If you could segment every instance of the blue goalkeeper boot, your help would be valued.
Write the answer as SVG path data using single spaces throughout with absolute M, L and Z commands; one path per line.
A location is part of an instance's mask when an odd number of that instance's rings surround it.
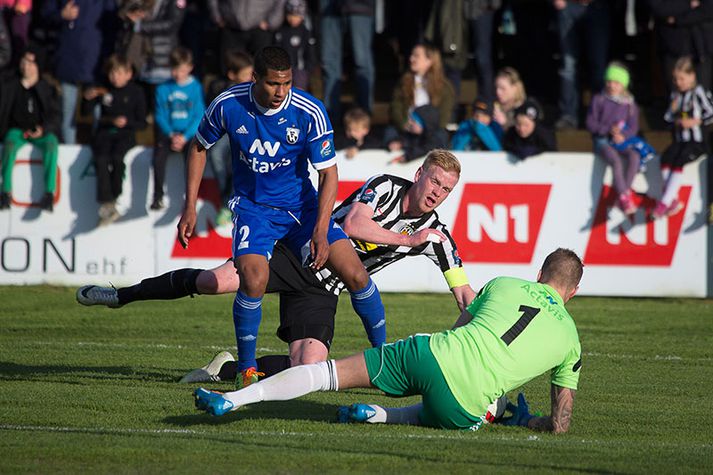
M 337 419 L 339 423 L 361 422 L 365 422 L 376 414 L 376 411 L 370 406 L 366 404 L 358 403 L 350 406 L 340 406 L 337 412 Z
M 234 409 L 234 404 L 223 397 L 221 393 L 210 391 L 203 388 L 199 388 L 194 391 L 195 405 L 197 409 L 205 411 L 215 416 L 221 416 Z

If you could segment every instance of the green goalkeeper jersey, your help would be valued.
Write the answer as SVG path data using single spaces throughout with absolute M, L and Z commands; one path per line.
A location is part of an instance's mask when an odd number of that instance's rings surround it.
M 456 329 L 433 334 L 430 339 L 430 347 L 456 400 L 471 414 L 477 416 L 485 414 L 487 406 L 497 398 L 551 369 L 551 383 L 562 387 L 576 389 L 581 365 L 581 349 L 575 323 L 565 308 L 561 296 L 549 285 L 514 278 L 500 277 L 488 282 L 467 309 L 474 317 L 468 324 Z

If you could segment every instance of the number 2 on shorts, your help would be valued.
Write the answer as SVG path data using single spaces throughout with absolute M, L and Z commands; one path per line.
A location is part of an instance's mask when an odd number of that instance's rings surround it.
M 240 239 L 238 249 L 244 249 L 249 247 L 249 241 L 247 241 L 248 235 L 249 237 L 250 231 L 249 227 L 250 226 L 244 225 L 239 229 Z

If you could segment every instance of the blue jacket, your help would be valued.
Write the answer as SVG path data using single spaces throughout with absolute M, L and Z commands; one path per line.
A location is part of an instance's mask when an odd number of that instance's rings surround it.
M 156 90 L 156 121 L 161 131 L 166 135 L 174 133 L 182 133 L 186 139 L 190 139 L 195 135 L 204 112 L 205 107 L 201 85 L 192 75 L 185 85 L 179 85 L 172 79 L 158 86 Z
M 499 124 L 492 120 L 489 127 L 473 119 L 469 119 L 460 123 L 457 131 L 452 138 L 452 149 L 457 151 L 474 150 L 501 151 L 502 147 L 500 142 L 502 138 L 503 132 Z
M 117 22 L 115 0 L 75 0 L 75 4 L 79 7 L 79 17 L 72 22 L 61 19 L 61 10 L 67 4 L 69 0 L 48 0 L 43 3 L 41 13 L 51 24 L 59 25 L 59 31 L 55 73 L 57 79 L 63 82 L 92 83 L 97 81 L 100 76 L 102 58 L 106 57 L 112 51 Z

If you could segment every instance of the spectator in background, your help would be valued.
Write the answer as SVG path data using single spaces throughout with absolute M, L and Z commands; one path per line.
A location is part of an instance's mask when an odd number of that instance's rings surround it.
M 208 0 L 209 9 L 213 20 L 220 29 L 220 55 L 221 59 L 225 57 L 226 51 L 233 49 L 245 51 L 253 56 L 264 47 L 272 43 L 274 33 L 284 22 L 285 0 Z
M 639 129 L 639 110 L 629 89 L 630 75 L 623 63 L 611 62 L 605 72 L 605 89 L 593 97 L 586 120 L 586 126 L 592 135 L 594 152 L 608 163 L 612 169 L 613 183 L 618 205 L 625 214 L 630 215 L 636 211 L 631 185 L 640 167 L 641 156 L 634 146 L 632 140 L 637 136 Z M 622 147 L 628 141 L 630 146 Z
M 557 151 L 556 139 L 553 131 L 542 124 L 542 110 L 539 104 L 533 99 L 527 99 L 522 105 L 515 110 L 515 121 L 514 126 L 507 131 L 503 140 L 503 145 L 505 150 L 511 153 L 521 160 L 549 151 Z
M 0 77 L 9 65 L 12 58 L 12 43 L 10 34 L 2 14 L 0 14 Z
M 31 13 L 33 4 L 32 0 L 0 0 L 0 17 L 4 16 L 5 11 L 9 11 L 9 26 L 12 48 L 15 51 L 24 51 L 28 44 L 29 36 L 29 29 L 31 21 Z
M 146 106 L 143 91 L 132 81 L 133 73 L 132 64 L 127 58 L 113 54 L 105 63 L 110 86 L 106 88 L 90 88 L 84 92 L 84 98 L 91 107 L 96 103 L 100 103 L 101 111 L 98 127 L 92 141 L 92 149 L 97 181 L 97 200 L 100 205 L 98 213 L 100 226 L 112 223 L 120 216 L 116 208 L 116 201 L 121 194 L 125 168 L 124 161 L 125 154 L 136 144 L 136 132 L 146 126 Z
M 514 113 L 515 109 L 522 105 L 527 98 L 525 88 L 518 72 L 514 69 L 510 67 L 506 67 L 498 71 L 495 80 L 495 87 L 496 101 L 494 105 L 493 118 L 497 122 L 505 132 L 514 125 Z
M 356 107 L 347 111 L 344 116 L 344 131 L 341 136 L 337 135 L 335 138 L 335 150 L 344 150 L 346 158 L 351 159 L 355 157 L 360 150 L 369 149 L 376 149 L 380 148 L 380 141 L 371 132 L 371 120 L 369 115 L 363 109 Z
M 289 53 L 292 64 L 293 86 L 306 91 L 309 89 L 309 76 L 316 64 L 316 40 L 305 24 L 305 19 L 307 12 L 307 3 L 303 0 L 287 0 L 285 7 L 285 13 L 286 23 L 275 33 L 275 44 L 281 47 Z
M 677 214 L 683 208 L 683 204 L 678 198 L 678 193 L 682 180 L 682 173 L 684 165 L 703 157 L 708 153 L 707 135 L 704 127 L 713 123 L 713 100 L 711 93 L 698 84 L 693 60 L 689 57 L 682 57 L 675 64 L 673 70 L 673 79 L 676 89 L 671 95 L 670 105 L 663 118 L 673 127 L 673 142 L 663 153 L 661 159 L 661 169 L 664 186 L 662 198 L 656 205 L 652 215 L 656 219 Z
M 434 46 L 418 43 L 411 52 L 409 70 L 403 74 L 394 92 L 390 108 L 391 126 L 386 129 L 384 139 L 390 152 L 404 151 L 403 155 L 398 155 L 393 162 L 406 162 L 423 155 L 432 148 L 447 148 L 448 138 L 445 128 L 450 119 L 455 98 L 453 89 L 444 74 L 440 54 Z
M 19 67 L 19 77 L 13 77 L 0 85 L 0 136 L 4 137 L 2 156 L 2 191 L 0 195 L 0 209 L 9 209 L 12 199 L 12 173 L 18 150 L 28 142 L 42 150 L 43 157 L 45 190 L 39 206 L 44 210 L 52 212 L 57 173 L 58 143 L 57 135 L 59 127 L 59 103 L 55 89 L 41 77 L 43 55 L 40 49 L 29 46 L 21 57 Z
M 61 130 L 63 143 L 70 144 L 76 143 L 76 114 L 80 88 L 97 84 L 100 77 L 101 59 L 113 46 L 113 38 L 116 28 L 116 16 L 114 0 L 48 0 L 42 4 L 42 12 L 49 22 L 60 26 L 57 49 L 55 56 L 55 78 L 60 81 L 62 97 L 62 121 Z
M 215 223 L 221 226 L 232 224 L 232 213 L 227 204 L 232 194 L 232 169 L 229 139 L 227 135 L 220 138 L 207 152 L 207 159 L 220 188 L 221 200 L 221 206 Z M 207 102 L 211 103 L 216 97 L 234 85 L 252 81 L 253 75 L 253 59 L 248 53 L 238 50 L 227 50 L 224 62 L 226 69 L 226 76 L 212 81 L 208 87 Z
M 178 45 L 178 33 L 184 19 L 186 0 L 127 0 L 134 4 L 137 8 L 128 9 L 125 17 L 124 34 L 131 32 L 137 35 L 141 66 L 138 70 L 138 79 L 144 83 L 147 100 L 147 104 L 152 103 L 154 97 L 153 90 L 155 86 L 171 79 L 172 75 L 172 69 L 170 57 L 172 52 Z
M 501 141 L 503 137 L 503 131 L 500 125 L 492 119 L 493 111 L 493 104 L 492 100 L 480 96 L 474 103 L 474 108 L 473 117 L 460 123 L 457 131 L 452 138 L 452 149 L 458 151 L 464 151 L 468 150 L 479 151 L 498 151 L 502 150 Z
M 478 95 L 485 100 L 491 101 L 495 99 L 493 60 L 493 28 L 496 11 L 501 7 L 502 0 L 464 0 L 465 16 L 469 23 L 471 44 L 475 65 Z
M 609 0 L 552 0 L 556 11 L 562 59 L 562 67 L 560 71 L 560 89 L 559 102 L 560 116 L 555 125 L 558 130 L 574 129 L 578 127 L 581 90 L 577 73 L 579 67 L 578 62 L 581 57 L 586 57 L 588 61 L 591 91 L 601 91 L 603 87 L 603 78 L 608 58 L 610 27 L 610 15 Z M 582 43 L 586 44 L 586 54 L 582 54 Z
M 205 109 L 201 84 L 191 74 L 193 67 L 192 53 L 184 47 L 177 47 L 170 55 L 170 62 L 172 79 L 158 86 L 156 90 L 156 133 L 153 162 L 154 174 L 154 192 L 151 210 L 159 210 L 165 207 L 163 200 L 166 163 L 170 152 L 181 152 L 185 154 L 188 150 L 188 144 L 195 134 Z
M 321 61 L 323 70 L 324 90 L 324 103 L 330 117 L 336 121 L 341 115 L 341 86 L 343 53 L 342 48 L 344 31 L 349 31 L 353 58 L 356 70 L 356 104 L 371 115 L 373 105 L 375 72 L 372 46 L 375 24 L 375 0 L 320 0 L 321 32 Z
M 655 20 L 655 29 L 657 33 L 659 53 L 663 70 L 663 77 L 668 79 L 679 57 L 688 56 L 692 57 L 696 70 L 697 82 L 706 90 L 710 90 L 713 85 L 711 79 L 713 72 L 710 67 L 713 59 L 713 2 L 706 0 L 649 0 L 650 8 Z M 667 93 L 677 89 L 670 80 L 666 80 Z

